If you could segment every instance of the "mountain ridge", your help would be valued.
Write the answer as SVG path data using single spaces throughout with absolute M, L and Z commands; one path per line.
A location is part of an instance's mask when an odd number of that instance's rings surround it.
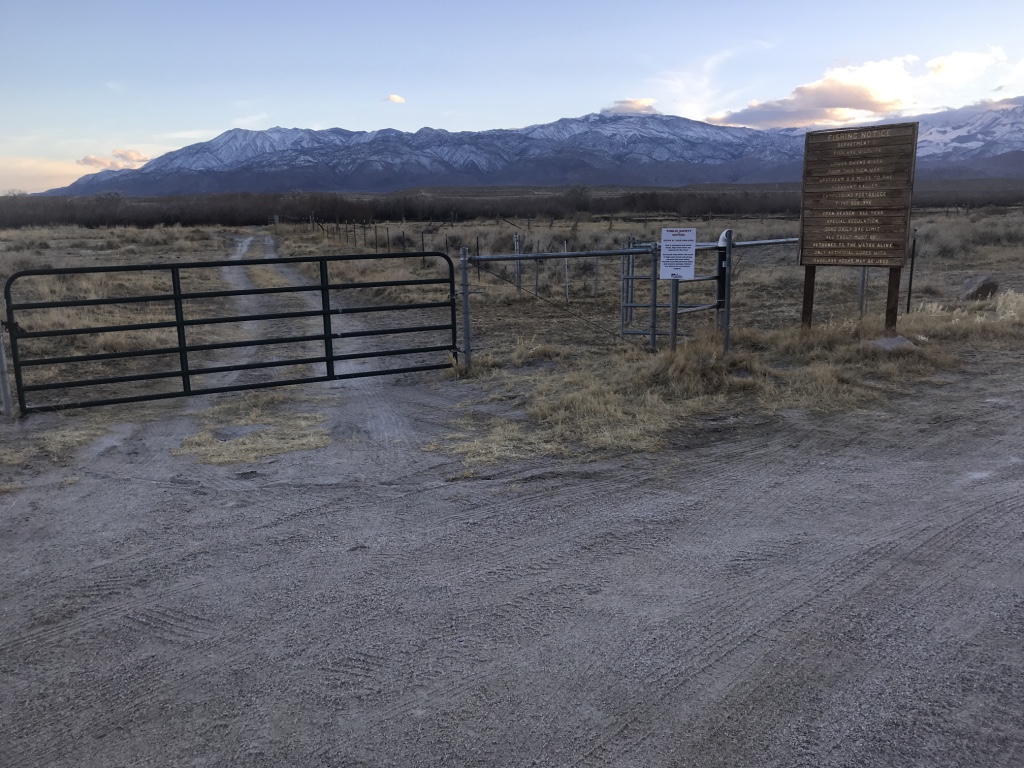
M 321 130 L 275 127 L 260 131 L 233 128 L 209 141 L 194 144 L 153 159 L 139 169 L 104 171 L 81 178 L 67 187 L 46 191 L 43 195 L 83 195 L 115 192 L 133 197 L 221 192 L 388 192 L 423 186 L 482 186 L 604 184 L 675 186 L 697 183 L 763 183 L 799 181 L 805 129 L 758 129 L 714 125 L 676 116 L 656 114 L 618 114 L 604 112 L 514 129 L 454 132 L 426 127 L 413 132 L 384 129 L 364 132 L 335 128 Z M 1024 151 L 1024 99 L 1001 102 L 1001 108 L 967 112 L 961 109 L 916 118 L 902 118 L 898 122 L 919 121 L 918 167 L 920 176 L 942 178 L 1024 176 L 1018 154 Z

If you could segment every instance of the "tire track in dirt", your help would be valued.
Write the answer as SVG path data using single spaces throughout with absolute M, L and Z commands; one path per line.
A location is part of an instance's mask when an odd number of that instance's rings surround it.
M 964 748 L 985 764 L 1015 765 L 1024 748 L 1016 723 L 1024 682 L 1019 670 L 1024 533 L 1018 401 L 970 405 L 958 419 L 929 420 L 956 403 L 945 393 L 932 404 L 909 404 L 909 414 L 781 415 L 777 420 L 701 439 L 657 456 L 606 460 L 585 466 L 539 459 L 481 471 L 471 480 L 443 481 L 444 463 L 416 449 L 429 421 L 414 412 L 430 399 L 423 393 L 393 404 L 411 431 L 398 471 L 359 464 L 358 474 L 338 472 L 346 461 L 386 462 L 369 428 L 319 454 L 308 482 L 283 459 L 243 470 L 193 466 L 160 452 L 174 430 L 160 422 L 139 427 L 132 451 L 160 450 L 115 466 L 117 444 L 96 454 L 97 468 L 68 489 L 52 481 L 52 497 L 2 521 L 27 547 L 10 549 L 0 666 L 8 696 L 0 708 L 0 765 L 208 764 L 231 765 L 795 765 L 969 764 Z M 53 626 L 28 626 L 37 614 L 31 601 L 52 610 Z
M 746 596 L 740 603 L 725 603 L 718 594 L 713 602 L 730 615 L 722 622 L 733 624 L 742 615 L 749 615 L 757 605 L 764 605 L 769 593 L 803 592 L 804 597 L 775 616 L 759 622 L 750 623 L 738 630 L 731 627 L 710 635 L 699 636 L 697 643 L 680 653 L 690 661 L 685 668 L 672 669 L 644 678 L 635 687 L 649 698 L 652 691 L 658 691 L 656 706 L 685 687 L 689 681 L 713 674 L 718 684 L 742 674 L 742 664 L 728 664 L 730 657 L 755 640 L 761 645 L 770 645 L 808 625 L 811 615 L 828 614 L 823 603 L 838 604 L 837 596 L 847 599 L 852 595 L 874 588 L 878 580 L 893 581 L 897 571 L 905 561 L 921 550 L 939 545 L 941 554 L 946 554 L 967 533 L 973 532 L 983 523 L 1004 515 L 1003 499 L 993 499 L 986 507 L 933 533 L 929 526 L 911 537 L 910 547 L 904 541 L 876 544 L 850 558 L 830 563 L 827 570 L 810 579 L 795 577 L 788 582 L 774 583 Z M 619 711 L 628 712 L 616 729 L 606 734 L 593 733 L 582 741 L 596 745 L 570 765 L 606 765 L 627 754 L 646 739 L 648 733 L 641 724 L 654 720 L 652 709 L 637 700 L 620 704 Z M 921 598 L 926 586 L 922 585 L 891 612 L 901 616 L 905 608 Z M 931 585 L 937 590 L 960 566 L 947 566 L 941 577 L 935 577 Z
M 882 558 L 893 557 L 897 545 L 879 545 L 875 551 L 867 553 L 868 559 L 866 563 L 853 563 L 848 579 L 861 572 Z M 536 568 L 541 572 L 568 557 L 570 553 L 564 552 L 560 553 L 556 550 L 550 554 L 548 558 L 536 558 L 526 565 L 526 569 Z M 500 609 L 505 610 L 512 606 L 510 613 L 514 616 L 517 612 L 521 614 L 527 612 L 531 603 L 529 598 L 531 594 L 536 597 L 537 593 L 526 592 L 514 600 L 506 602 Z M 497 582 L 505 581 L 509 568 L 491 568 L 483 574 L 487 577 L 495 577 Z M 479 574 L 474 571 L 465 571 L 460 573 L 460 581 L 476 585 L 475 579 Z M 598 540 L 603 536 L 607 536 L 606 543 L 612 544 L 623 535 L 621 531 L 611 531 L 609 536 L 606 530 L 604 535 L 598 535 Z M 564 536 L 564 530 L 559 530 L 555 536 L 549 537 L 542 532 L 538 536 L 538 540 L 572 538 Z M 707 595 L 707 602 L 721 602 L 722 593 L 716 593 Z M 748 608 L 762 599 L 756 594 L 742 607 Z M 800 580 L 800 575 L 796 573 L 790 583 L 785 583 L 783 587 L 792 586 Z M 526 550 L 536 549 L 531 542 L 525 541 L 521 548 Z M 887 532 L 891 537 L 900 534 L 901 530 L 897 528 L 892 528 Z M 600 518 L 601 509 L 594 511 L 594 517 Z M 532 608 L 536 613 L 537 604 L 536 598 L 532 603 Z M 514 621 L 506 615 L 505 621 L 511 625 Z M 506 558 L 514 560 L 506 548 Z M 523 514 L 523 507 L 519 506 L 519 515 Z M 495 562 L 495 558 L 489 557 L 488 562 Z M 488 673 L 493 674 L 495 669 L 489 669 Z M 432 696 L 436 698 L 438 692 L 434 691 Z M 805 605 L 810 605 L 810 601 L 805 601 Z M 456 692 L 448 690 L 449 695 Z M 555 591 L 549 589 L 549 594 Z M 757 633 L 753 632 L 750 637 Z

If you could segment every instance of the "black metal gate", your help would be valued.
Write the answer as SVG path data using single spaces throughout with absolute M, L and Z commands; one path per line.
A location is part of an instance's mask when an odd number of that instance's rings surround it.
M 444 253 L 421 253 L 226 260 L 202 262 L 26 270 L 13 274 L 5 284 L 6 320 L 20 413 L 123 403 L 448 368 L 457 360 L 454 265 Z

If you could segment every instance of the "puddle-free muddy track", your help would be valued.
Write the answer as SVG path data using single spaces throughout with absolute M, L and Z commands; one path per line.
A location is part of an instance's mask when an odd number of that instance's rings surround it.
M 464 404 L 480 398 L 475 384 L 428 377 L 293 388 L 299 408 L 325 414 L 330 446 L 240 465 L 212 466 L 170 452 L 195 431 L 204 400 L 163 405 L 158 418 L 132 422 L 132 409 L 106 409 L 112 426 L 60 467 L 44 462 L 19 470 L 20 489 L 0 495 L 0 766 L 1020 766 L 1024 760 L 1024 387 L 1015 369 L 985 376 L 962 374 L 877 410 L 827 416 L 799 413 L 722 423 L 722 429 L 676 435 L 666 451 L 579 464 L 547 459 L 486 468 L 466 477 L 458 460 L 422 447 L 444 435 Z M 0 449 L 8 451 L 61 421 L 56 415 L 0 423 Z

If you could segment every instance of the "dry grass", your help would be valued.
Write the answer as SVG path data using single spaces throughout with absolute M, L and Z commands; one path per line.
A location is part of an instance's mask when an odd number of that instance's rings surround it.
M 167 264 L 223 258 L 232 234 L 211 230 L 158 227 L 152 229 L 118 228 L 91 230 L 69 227 L 0 231 L 0 283 L 15 272 L 27 269 L 133 265 L 143 263 Z M 20 302 L 46 302 L 113 298 L 170 293 L 172 289 L 169 271 L 135 271 L 64 276 L 58 278 L 22 277 L 14 285 L 14 299 Z M 46 331 L 74 327 L 89 328 L 174 321 L 174 310 L 172 302 L 125 302 L 92 307 L 74 307 L 18 311 L 18 323 L 25 331 Z M 177 346 L 176 330 L 165 328 L 48 337 L 22 340 L 21 349 L 24 359 L 130 351 Z M 165 356 L 74 364 L 60 372 L 52 366 L 26 367 L 26 384 L 43 384 L 59 378 L 89 378 L 147 372 L 168 367 Z M 182 273 L 182 286 L 184 291 L 213 291 L 229 287 L 215 270 L 187 270 Z M 189 330 L 190 342 L 202 343 L 224 338 L 224 327 L 200 326 Z M 194 301 L 188 307 L 193 316 L 202 316 L 205 310 Z
M 885 297 L 885 271 L 872 270 L 868 291 L 868 315 L 862 320 L 856 310 L 859 269 L 818 269 L 815 324 L 808 333 L 798 325 L 804 271 L 797 265 L 795 247 L 780 246 L 740 252 L 733 288 L 732 353 L 723 361 L 718 338 L 709 332 L 707 315 L 690 317 L 681 323 L 681 336 L 687 339 L 674 356 L 664 351 L 656 355 L 614 341 L 569 313 L 610 329 L 618 326 L 617 270 L 608 270 L 612 283 L 596 302 L 591 292 L 571 291 L 564 312 L 485 277 L 473 282 L 482 295 L 473 297 L 475 360 L 486 359 L 486 370 L 472 373 L 518 417 L 501 419 L 486 415 L 466 415 L 441 447 L 474 463 L 541 455 L 570 455 L 578 458 L 610 451 L 656 450 L 672 431 L 694 423 L 693 417 L 718 413 L 773 412 L 781 409 L 844 410 L 867 406 L 915 389 L 939 371 L 956 368 L 965 351 L 1018 349 L 1024 328 L 1024 286 L 1024 256 L 1016 238 L 1016 214 L 989 228 L 984 220 L 970 223 L 972 233 L 1001 232 L 1001 240 L 977 236 L 968 262 L 944 259 L 920 244 L 916 279 L 917 311 L 900 317 L 898 328 L 917 348 L 885 353 L 868 342 L 886 335 L 881 320 Z M 962 302 L 955 297 L 967 275 L 994 271 L 1006 288 L 991 302 Z M 738 239 L 788 236 L 788 221 Z M 587 276 L 577 270 L 570 277 L 581 283 Z M 638 285 L 639 300 L 646 300 L 645 285 Z M 564 298 L 557 283 L 552 295 Z
M 4 450 L 0 450 L 0 465 L 16 467 L 26 465 L 37 453 L 35 447 L 25 447 L 17 449 L 8 446 Z
M 91 419 L 83 422 L 68 424 L 60 428 L 46 432 L 40 435 L 40 449 L 43 455 L 54 463 L 67 463 L 77 450 L 107 433 L 109 425 L 106 421 Z
M 723 412 L 771 412 L 781 408 L 846 409 L 863 406 L 912 389 L 937 371 L 954 367 L 964 350 L 1017 348 L 1024 325 L 1023 216 L 953 217 L 929 211 L 916 216 L 920 251 L 915 278 L 915 312 L 901 317 L 898 329 L 916 344 L 916 350 L 882 353 L 866 342 L 883 335 L 880 321 L 886 288 L 883 270 L 873 270 L 868 290 L 868 316 L 861 321 L 856 308 L 858 269 L 818 269 L 815 327 L 806 333 L 797 326 L 803 274 L 791 245 L 735 252 L 732 353 L 723 360 L 706 314 L 686 317 L 680 324 L 681 349 L 654 355 L 618 339 L 621 263 L 618 257 L 587 261 L 555 259 L 523 265 L 520 291 L 514 286 L 515 268 L 511 262 L 472 271 L 474 368 L 452 371 L 453 376 L 473 379 L 514 415 L 498 419 L 471 409 L 441 446 L 472 463 L 541 455 L 587 456 L 609 451 L 657 449 L 671 431 L 689 425 L 696 416 Z M 461 245 L 483 254 L 511 252 L 513 233 L 520 233 L 523 252 L 613 248 L 657 238 L 663 226 L 697 225 L 699 241 L 714 241 L 724 227 L 733 226 L 737 241 L 795 236 L 799 222 L 783 219 L 685 221 L 673 216 L 582 218 L 563 221 L 513 220 L 391 225 L 392 248 L 446 250 L 455 258 Z M 65 228 L 0 234 L 0 270 L 45 260 L 63 265 L 115 258 L 132 261 L 182 257 L 167 250 L 183 247 L 189 259 L 204 247 L 214 259 L 226 254 L 232 234 L 181 230 L 89 232 Z M 274 413 L 210 411 L 201 432 L 181 448 L 211 462 L 249 461 L 283 451 L 315 448 L 329 440 L 315 414 L 289 414 L 277 405 Z M 344 238 L 298 226 L 276 227 L 278 255 L 291 256 L 373 252 L 372 229 L 366 246 L 361 228 Z M 332 263 L 331 282 L 413 279 L 438 275 L 437 264 L 414 257 Z M 349 292 L 345 299 L 353 304 L 448 298 L 444 286 L 421 289 L 383 287 Z M 990 302 L 961 302 L 955 298 L 965 277 L 993 271 L 1005 288 Z M 260 287 L 283 286 L 289 279 L 270 267 L 249 267 L 249 280 Z M 225 427 L 260 427 L 220 440 L 214 433 Z M 712 255 L 698 255 L 698 274 L 712 272 Z M 96 284 L 92 291 L 129 291 L 139 286 Z M 63 438 L 69 447 L 87 436 L 70 431 Z M 647 281 L 638 281 L 636 301 L 646 301 Z M 299 269 L 305 280 L 320 280 L 313 267 Z M 70 450 L 54 443 L 53 456 Z M 697 287 L 692 300 L 707 300 Z M 377 227 L 383 251 L 384 224 Z M 650 268 L 639 258 L 638 272 Z M 249 256 L 259 256 L 258 241 Z
M 171 452 L 176 455 L 194 455 L 200 462 L 217 465 L 249 463 L 271 456 L 294 451 L 311 450 L 324 447 L 331 442 L 329 433 L 315 427 L 324 421 L 324 415 L 296 413 L 284 407 L 293 400 L 290 396 L 281 392 L 261 392 L 229 397 L 202 415 L 203 429 L 197 434 L 186 439 L 180 448 Z M 253 428 L 240 431 L 236 428 Z
M 955 360 L 934 346 L 920 344 L 916 350 L 883 353 L 867 342 L 882 335 L 878 324 L 846 324 L 799 330 L 746 330 L 736 334 L 734 351 L 723 358 L 719 336 L 708 331 L 671 352 L 651 354 L 632 346 L 621 346 L 603 354 L 557 355 L 564 362 L 555 370 L 525 372 L 514 369 L 493 369 L 488 382 L 494 395 L 523 416 L 518 420 L 469 416 L 460 421 L 460 431 L 447 436 L 446 449 L 472 463 L 546 455 L 564 455 L 582 458 L 610 451 L 651 451 L 663 447 L 667 434 L 683 427 L 695 416 L 718 413 L 773 412 L 786 408 L 831 411 L 866 406 L 903 391 L 928 375 L 955 364 Z
M 0 450 L 0 466 L 24 468 L 41 459 L 60 465 L 70 464 L 77 451 L 94 440 L 107 434 L 112 426 L 128 420 L 138 423 L 164 418 L 170 405 L 166 402 L 135 405 L 127 412 L 102 408 L 77 411 L 66 411 L 55 413 L 56 425 L 46 430 L 32 430 L 25 432 L 17 448 Z

